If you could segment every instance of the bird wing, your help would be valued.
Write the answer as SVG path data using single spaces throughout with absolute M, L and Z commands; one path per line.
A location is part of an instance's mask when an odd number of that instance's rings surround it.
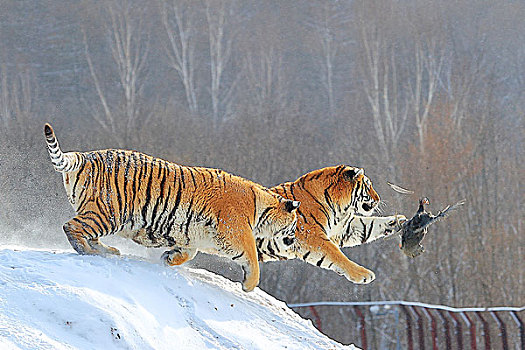
M 413 194 L 414 192 L 414 191 L 406 189 L 389 182 L 386 183 L 395 191 L 402 194 Z
M 426 228 L 430 225 L 446 217 L 450 214 L 451 211 L 456 209 L 465 203 L 465 199 L 460 201 L 452 205 L 450 205 L 439 211 L 437 215 L 433 215 L 432 213 L 425 213 L 427 214 L 423 220 L 422 219 L 423 222 L 421 226 L 422 228 Z
M 466 201 L 464 199 L 452 205 L 450 205 L 446 207 L 437 213 L 439 214 L 436 215 L 436 219 L 440 219 L 445 217 L 449 215 L 451 211 L 456 209 L 461 206 L 465 204 Z

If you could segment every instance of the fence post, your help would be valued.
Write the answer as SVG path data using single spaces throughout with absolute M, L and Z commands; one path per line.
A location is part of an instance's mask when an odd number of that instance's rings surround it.
M 454 323 L 454 331 L 456 335 L 458 346 L 458 348 L 462 350 L 464 347 L 463 348 L 462 328 L 461 324 L 454 312 L 449 311 L 449 313 Z
M 405 313 L 407 326 L 407 338 L 408 350 L 413 350 L 412 330 L 411 317 L 411 316 L 408 311 L 406 306 L 404 305 L 400 305 L 404 313 Z
M 501 319 L 495 312 L 491 311 L 491 314 L 498 324 L 500 331 L 500 335 L 502 342 L 502 346 L 503 350 L 505 350 L 509 349 L 507 336 L 506 325 Z
M 430 320 L 431 329 L 432 347 L 433 350 L 438 350 L 437 342 L 437 338 L 436 321 L 433 314 L 432 313 L 429 309 L 425 308 L 423 308 L 423 309 L 427 316 Z
M 438 310 L 438 313 L 443 322 L 444 329 L 445 331 L 445 335 L 446 347 L 447 349 L 451 349 L 452 348 L 450 332 L 449 321 L 446 316 L 445 312 L 442 310 Z
M 484 339 L 485 346 L 485 350 L 491 350 L 491 346 L 490 331 L 488 323 L 483 317 L 482 314 L 482 312 L 476 312 L 476 314 L 481 321 L 483 326 L 482 328 L 482 332 Z
M 322 331 L 322 326 L 320 317 L 317 311 L 314 306 L 309 306 L 309 308 L 312 313 L 314 317 L 316 326 L 319 331 Z
M 360 319 L 360 327 L 359 325 L 360 330 L 362 343 L 361 346 L 363 350 L 366 350 L 367 348 L 367 341 L 365 325 L 365 319 L 363 314 L 358 306 L 354 306 L 355 311 L 358 316 Z
M 475 324 L 465 312 L 460 313 L 467 324 L 467 327 L 469 327 L 470 338 L 471 350 L 475 350 L 477 349 L 476 338 L 476 329 Z
M 517 324 L 519 329 L 520 334 L 521 348 L 523 350 L 525 350 L 525 333 L 524 326 L 523 322 L 517 314 L 517 313 L 513 311 L 510 313 L 513 319 Z
M 424 332 L 424 328 L 423 319 L 415 306 L 412 306 L 411 308 L 415 314 L 417 319 L 418 336 L 419 348 L 422 350 L 426 349 L 425 348 L 425 343 L 424 338 L 425 340 Z

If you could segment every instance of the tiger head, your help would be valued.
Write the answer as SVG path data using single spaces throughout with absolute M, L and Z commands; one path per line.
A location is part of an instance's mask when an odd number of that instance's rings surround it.
M 258 217 L 254 231 L 254 235 L 257 237 L 270 237 L 282 247 L 291 246 L 295 241 L 295 233 L 297 221 L 297 208 L 301 205 L 299 201 L 290 200 L 268 191 L 277 200 L 273 204 L 266 207 Z
M 350 166 L 341 165 L 335 168 L 340 169 L 336 174 L 335 179 L 336 183 L 332 192 L 336 198 L 339 198 L 339 202 L 340 208 L 343 208 L 343 212 L 349 209 L 353 210 L 355 214 L 366 216 L 371 216 L 380 201 L 380 197 L 373 188 L 372 183 L 368 177 L 364 175 L 364 169 Z
M 351 211 L 355 214 L 363 216 L 371 216 L 380 201 L 380 197 L 373 188 L 371 182 L 368 177 L 364 175 L 364 169 L 345 165 L 338 165 L 340 166 L 329 167 L 317 170 L 306 175 L 305 182 L 312 178 L 312 183 L 317 183 L 316 197 L 324 199 L 329 208 L 334 212 L 336 216 L 341 216 Z

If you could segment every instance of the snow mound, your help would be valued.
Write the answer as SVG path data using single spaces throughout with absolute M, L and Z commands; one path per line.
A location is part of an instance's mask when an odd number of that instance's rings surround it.
M 301 318 L 281 302 L 258 289 L 250 293 L 243 292 L 239 284 L 206 271 L 182 267 L 170 268 L 154 263 L 123 257 L 106 258 L 95 256 L 81 256 L 70 252 L 2 249 L 0 253 L 0 349 L 236 349 L 356 349 L 352 346 L 344 346 L 319 333 L 310 322 Z

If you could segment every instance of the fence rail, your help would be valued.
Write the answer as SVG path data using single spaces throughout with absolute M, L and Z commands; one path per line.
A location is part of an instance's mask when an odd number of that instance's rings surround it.
M 395 332 L 394 338 L 397 349 L 461 349 L 512 349 L 525 350 L 525 332 L 522 313 L 525 313 L 525 307 L 479 307 L 457 308 L 447 306 L 403 301 L 353 302 L 321 302 L 289 304 L 290 308 L 308 308 L 315 325 L 319 330 L 323 331 L 322 320 L 318 311 L 318 307 L 333 307 L 348 308 L 352 310 L 357 320 L 357 325 L 361 343 L 357 344 L 363 349 L 369 349 L 367 334 L 375 330 L 370 328 L 370 318 L 379 315 L 394 314 L 395 318 L 387 328 Z M 404 327 L 401 318 L 405 320 Z

